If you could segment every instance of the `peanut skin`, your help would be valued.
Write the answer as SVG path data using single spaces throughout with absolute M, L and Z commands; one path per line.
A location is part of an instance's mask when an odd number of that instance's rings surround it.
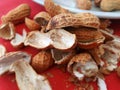
M 120 10 L 120 0 L 102 0 L 100 4 L 100 6 L 101 10 L 106 11 L 107 11 Z

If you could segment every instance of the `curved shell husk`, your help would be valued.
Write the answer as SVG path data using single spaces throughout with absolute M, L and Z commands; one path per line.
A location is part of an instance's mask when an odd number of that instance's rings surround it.
M 77 51 L 73 50 L 67 52 L 55 49 L 51 49 L 52 56 L 55 61 L 56 64 L 67 64 L 70 60 L 76 53 L 76 52 Z
M 110 41 L 102 45 L 103 50 L 104 48 L 104 53 L 101 57 L 101 59 L 104 61 L 104 65 L 100 68 L 105 68 L 106 70 L 110 72 L 115 70 L 117 67 L 118 61 L 119 63 L 120 53 L 120 44 L 119 46 L 120 41 L 118 40 L 113 40 L 111 41 Z
M 78 54 L 72 58 L 68 64 L 67 71 L 68 69 L 68 73 L 69 72 L 80 80 L 83 80 L 85 76 L 86 77 L 92 77 L 96 76 L 96 75 L 98 71 L 98 66 L 97 65 L 92 58 L 90 54 L 86 53 L 81 53 L 79 54 Z
M 41 28 L 41 26 L 35 21 L 26 17 L 25 20 L 25 25 L 31 30 L 40 30 Z
M 20 90 L 52 90 L 52 89 L 49 82 L 46 77 L 42 76 L 44 75 L 37 74 L 34 70 L 30 65 L 29 63 L 24 61 L 25 60 L 19 60 L 21 61 L 16 61 L 11 67 L 11 69 L 15 72 L 16 80 L 18 87 Z
M 15 51 L 17 52 L 10 52 L 5 54 L 4 56 L 0 57 L 0 75 L 4 74 L 5 72 L 9 71 L 10 68 L 13 63 L 22 59 L 23 60 L 27 61 L 25 62 L 30 62 L 31 58 L 31 54 L 30 56 L 28 53 L 20 51 Z
M 0 37 L 4 39 L 9 40 L 13 39 L 15 36 L 15 28 L 13 24 L 9 22 L 9 23 L 2 24 L 0 27 Z
M 76 37 L 75 35 L 68 32 L 63 29 L 57 29 L 59 30 L 53 29 L 55 30 L 52 30 L 46 33 L 44 33 L 37 31 L 30 32 L 26 38 L 24 43 L 26 47 L 28 45 L 34 47 L 38 49 L 45 49 L 52 46 L 53 47 L 57 49 L 63 50 L 67 50 L 75 47 L 76 43 Z
M 5 55 L 6 51 L 7 51 L 5 47 L 6 46 L 4 46 L 0 44 L 0 57 Z
M 13 47 L 18 48 L 22 48 L 24 45 L 24 41 L 27 35 L 27 33 L 25 29 L 23 29 L 23 34 L 21 35 L 17 33 L 16 32 L 15 38 L 10 41 L 12 42 L 10 42 Z
M 38 49 L 44 49 L 50 46 L 51 41 L 48 35 L 49 34 L 38 32 L 40 31 L 33 31 L 29 33 L 28 34 L 24 42 L 25 47 L 26 46 L 30 46 Z
M 67 31 L 63 29 L 54 29 L 48 32 L 50 35 L 50 39 L 52 40 L 51 45 L 55 48 L 61 50 L 67 50 L 75 48 L 76 44 L 76 35 L 74 34 L 72 34 Z
M 94 48 L 98 46 L 99 46 L 99 44 L 103 43 L 105 39 L 105 38 L 102 33 L 98 30 L 95 29 L 82 27 L 83 28 L 74 28 L 73 30 L 69 30 L 70 32 L 76 35 L 78 44 L 79 47 L 85 49 L 89 49 Z

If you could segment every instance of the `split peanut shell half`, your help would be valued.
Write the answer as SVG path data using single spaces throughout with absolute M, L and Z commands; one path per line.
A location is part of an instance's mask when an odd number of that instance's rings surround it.
M 57 49 L 63 50 L 67 50 L 75 47 L 76 43 L 76 38 L 75 34 L 72 34 L 63 29 L 53 29 L 55 30 L 51 30 L 51 31 L 46 33 L 42 33 L 38 31 L 36 31 L 30 32 L 26 38 L 25 42 L 24 43 L 26 47 L 28 45 L 34 47 L 38 49 L 43 49 L 47 48 L 51 46 Z
M 29 64 L 30 63 L 23 61 L 25 60 L 19 60 L 21 61 L 16 61 L 11 67 L 11 68 L 15 73 L 16 81 L 19 89 L 22 90 L 52 90 L 51 86 L 50 86 L 49 82 L 46 77 L 42 76 L 43 75 L 38 75 L 34 70 Z
M 6 51 L 6 50 L 5 46 L 1 45 L 0 46 L 0 57 L 5 55 Z
M 70 60 L 76 53 L 76 51 L 74 50 L 64 52 L 66 51 L 63 51 L 55 49 L 51 49 L 52 56 L 55 61 L 56 64 L 67 64 Z
M 97 72 L 98 72 L 98 68 L 97 65 L 92 58 L 90 54 L 86 53 L 82 53 L 78 54 L 72 58 L 68 64 L 67 71 L 68 69 L 68 73 L 69 72 L 80 80 L 82 80 L 86 77 L 92 77 L 96 76 Z
M 15 51 L 17 52 L 10 52 L 5 54 L 4 56 L 0 57 L 0 75 L 5 74 L 3 73 L 8 72 L 12 64 L 17 61 L 22 60 L 20 59 L 27 61 L 25 62 L 30 62 L 31 58 L 31 54 L 30 56 L 28 53 L 20 51 Z
M 41 26 L 35 21 L 26 17 L 25 20 L 25 25 L 31 30 L 37 30 L 41 29 Z
M 95 29 L 89 28 L 77 28 L 79 29 L 69 30 L 69 31 L 74 34 L 76 34 L 77 38 L 78 46 L 83 49 L 89 49 L 97 47 L 98 45 L 104 42 L 105 38 L 100 31 Z
M 0 37 L 4 39 L 9 40 L 13 39 L 15 35 L 15 28 L 13 24 L 11 23 L 7 23 L 0 25 Z
M 38 31 L 33 31 L 29 33 L 28 34 L 24 42 L 25 47 L 26 46 L 30 46 L 38 49 L 44 49 L 50 46 L 51 40 L 49 37 L 49 35 L 45 33 L 42 33 Z
M 13 47 L 18 48 L 22 48 L 24 45 L 24 41 L 27 35 L 27 33 L 23 28 L 23 34 L 21 35 L 18 33 L 16 33 L 15 38 L 10 41 L 12 42 L 10 42 Z
M 100 68 L 103 69 L 103 68 L 105 69 L 101 71 L 105 71 L 105 70 L 110 72 L 115 70 L 117 67 L 118 61 L 119 63 L 120 53 L 120 41 L 114 40 L 112 41 L 110 41 L 105 44 L 102 45 L 103 50 L 104 48 L 104 53 L 101 57 L 101 58 L 104 62 L 104 65 Z M 105 74 L 107 73 L 102 72 Z

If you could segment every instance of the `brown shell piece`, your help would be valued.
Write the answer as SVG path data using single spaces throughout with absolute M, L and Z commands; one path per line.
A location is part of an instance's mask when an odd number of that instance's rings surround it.
M 63 64 L 61 65 L 66 64 L 70 61 L 70 59 L 76 54 L 75 50 L 67 51 L 69 52 L 65 51 L 67 52 L 55 49 L 51 49 L 52 56 L 55 61 L 56 64 Z
M 112 22 L 108 19 L 100 19 L 100 29 L 105 29 L 109 27 L 111 23 Z
M 41 27 L 37 22 L 26 17 L 25 20 L 25 25 L 31 30 L 39 30 Z
M 94 4 L 98 7 L 100 7 L 100 4 L 102 0 L 94 0 Z
M 70 60 L 70 63 L 69 61 L 67 69 L 68 71 L 69 72 L 80 80 L 81 80 L 86 76 L 87 77 L 91 77 L 96 76 L 97 72 L 98 72 L 98 68 L 97 65 L 92 58 L 90 54 L 86 53 L 81 53 L 76 55 Z
M 5 55 L 6 51 L 6 50 L 5 46 L 4 46 L 0 44 L 0 57 Z
M 49 22 L 46 29 L 49 30 L 56 28 L 59 28 L 71 26 L 82 26 L 94 28 L 99 28 L 100 22 L 99 23 L 99 18 L 94 15 L 90 13 L 83 13 L 75 14 L 67 13 L 64 13 L 57 15 L 52 18 Z
M 18 33 L 16 33 L 15 38 L 10 41 L 12 42 L 10 42 L 13 47 L 18 48 L 18 49 L 23 47 L 24 45 L 24 41 L 27 35 L 27 33 L 25 29 L 23 29 L 23 34 L 21 35 Z
M 120 0 L 101 0 L 100 6 L 101 10 L 109 12 L 112 11 L 116 10 L 120 10 Z
M 51 65 L 52 67 L 53 61 L 53 59 L 50 51 L 41 51 L 33 57 L 31 64 L 34 69 L 38 72 L 41 72 L 47 70 Z
M 110 33 L 105 30 L 99 29 L 99 31 L 103 34 L 105 38 L 105 42 L 109 41 L 114 40 L 115 36 L 114 35 Z
M 1 75 L 10 70 L 11 65 L 15 62 L 21 60 L 21 59 L 27 61 L 25 62 L 30 62 L 31 58 L 31 54 L 30 56 L 28 53 L 20 51 L 15 51 L 17 52 L 10 52 L 5 54 L 4 56 L 0 57 L 0 75 Z M 12 70 L 11 69 L 11 71 L 12 71 Z
M 79 9 L 88 10 L 90 10 L 92 8 L 92 4 L 91 0 L 76 0 L 76 4 Z
M 105 38 L 100 31 L 95 29 L 89 28 L 76 28 L 78 29 L 70 30 L 69 29 L 70 32 L 76 34 L 78 45 L 80 48 L 86 49 L 90 49 L 96 47 L 100 44 L 104 42 Z
M 52 18 L 51 17 L 47 12 L 43 11 L 38 13 L 34 16 L 34 20 L 36 20 L 38 18 L 43 18 L 47 21 L 48 21 Z
M 61 13 L 68 13 L 69 11 L 65 9 L 60 6 L 55 4 L 52 0 L 45 0 L 44 2 L 44 6 L 46 10 L 52 17 Z
M 34 20 L 41 26 L 41 32 L 45 32 L 46 28 L 46 27 L 48 23 L 51 18 L 51 17 L 47 12 L 43 11 L 41 12 L 40 12 L 34 16 Z
M 0 37 L 4 39 L 9 40 L 13 39 L 15 36 L 15 28 L 13 24 L 9 22 L 10 23 L 7 23 L 0 25 Z
M 118 61 L 119 63 L 120 53 L 120 47 L 119 43 L 120 43 L 118 40 L 114 40 L 107 42 L 107 43 L 102 45 L 103 50 L 104 48 L 104 53 L 101 57 L 101 58 L 104 62 L 103 66 L 100 68 L 102 68 L 101 71 L 105 71 L 109 72 L 114 71 L 117 67 Z M 102 72 L 105 74 L 107 73 Z
M 2 20 L 3 23 L 6 23 L 11 22 L 15 24 L 17 24 L 24 21 L 25 17 L 28 17 L 30 14 L 30 10 L 31 12 L 30 6 L 27 4 L 20 4 L 20 5 L 8 12 L 6 15 L 2 16 L 1 20 Z
M 48 80 L 45 76 L 41 75 L 36 73 L 35 71 L 28 62 L 23 61 L 25 60 L 19 60 L 21 61 L 16 61 L 11 67 L 11 69 L 15 72 L 15 76 L 16 80 L 19 90 L 52 90 L 52 89 Z

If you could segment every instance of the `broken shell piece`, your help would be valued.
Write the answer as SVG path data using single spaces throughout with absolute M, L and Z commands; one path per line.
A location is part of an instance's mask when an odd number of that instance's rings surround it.
M 86 10 L 90 10 L 92 8 L 92 4 L 91 0 L 76 0 L 76 6 L 80 9 Z
M 14 38 L 15 34 L 15 28 L 13 24 L 9 22 L 9 23 L 2 24 L 0 27 L 0 37 L 7 40 L 12 40 L 10 39 Z
M 103 48 L 105 52 L 101 57 L 102 61 L 103 59 L 105 63 L 102 67 L 102 68 L 106 68 L 106 70 L 108 70 L 110 72 L 116 69 L 117 67 L 118 61 L 119 63 L 120 53 L 120 44 L 119 46 L 120 41 L 114 40 L 108 42 L 107 43 L 102 45 Z
M 87 49 L 95 48 L 96 47 L 100 44 L 104 42 L 105 38 L 100 31 L 96 30 L 97 29 L 87 28 L 80 28 L 73 30 L 69 30 L 70 32 L 76 34 L 78 45 L 80 48 Z
M 25 47 L 26 46 L 30 46 L 38 49 L 44 49 L 50 46 L 51 42 L 51 40 L 48 35 L 49 34 L 38 32 L 40 31 L 33 31 L 29 33 L 28 34 L 24 42 Z
M 23 35 L 21 35 L 17 33 L 16 32 L 15 38 L 10 41 L 12 42 L 10 42 L 12 46 L 16 48 L 20 48 L 24 46 L 24 41 L 27 35 L 27 33 L 25 29 L 23 29 Z
M 38 13 L 34 16 L 34 20 L 37 18 L 42 17 L 40 18 L 44 18 L 44 19 L 49 21 L 51 18 L 51 17 L 47 12 L 43 11 Z
M 31 64 L 34 69 L 39 72 L 47 70 L 51 65 L 52 67 L 53 61 L 53 59 L 50 51 L 41 51 L 33 57 Z
M 72 50 L 67 52 L 55 49 L 51 49 L 52 56 L 55 61 L 56 64 L 67 64 L 70 60 L 75 54 L 76 53 L 75 50 Z
M 52 18 L 51 19 L 48 24 L 46 29 L 49 30 L 57 28 L 59 28 L 71 26 L 81 26 L 95 28 L 99 28 L 100 22 L 99 23 L 99 18 L 94 15 L 90 13 L 81 13 L 77 14 L 67 13 L 61 13 L 63 14 L 59 14 L 55 16 Z
M 110 27 L 111 21 L 108 19 L 100 19 L 100 29 L 104 29 L 108 28 L 109 25 Z
M 5 46 L 1 45 L 0 46 L 0 57 L 4 55 L 5 55 L 6 51 L 6 50 Z
M 41 27 L 37 22 L 26 17 L 25 20 L 25 25 L 31 30 L 39 30 Z
M 94 59 L 98 65 L 102 66 L 104 63 L 101 59 L 101 57 L 104 53 L 104 49 L 100 46 L 102 45 L 99 46 L 95 48 L 90 49 L 89 52 Z
M 114 35 L 110 33 L 105 30 L 99 29 L 99 30 L 105 37 L 105 42 L 108 41 L 110 41 L 114 39 L 116 37 Z
M 34 16 L 34 20 L 37 20 L 37 18 L 42 18 L 47 21 L 48 21 L 52 18 L 51 17 L 47 12 L 43 11 L 41 12 L 40 12 Z
M 16 51 L 18 52 L 14 52 L 6 53 L 4 56 L 0 57 L 0 75 L 4 74 L 5 72 L 9 71 L 10 67 L 14 62 L 22 59 L 28 62 L 30 62 L 31 58 L 31 54 L 30 56 L 28 53 L 20 51 Z
M 26 47 L 28 45 L 34 47 L 38 49 L 45 49 L 51 46 L 57 49 L 64 50 L 66 50 L 74 48 L 76 45 L 76 38 L 75 34 L 72 34 L 63 29 L 53 29 L 55 30 L 51 30 L 51 31 L 46 33 L 42 33 L 38 31 L 36 31 L 30 32 L 26 38 L 25 42 L 24 43 Z
M 90 55 L 91 54 L 86 53 L 83 53 L 79 54 L 73 57 L 68 64 L 67 71 L 68 69 L 68 73 L 69 72 L 80 80 L 83 80 L 85 76 L 86 77 L 92 77 L 96 76 L 97 72 L 98 72 L 98 68 L 96 63 L 94 61 Z
M 50 35 L 50 39 L 52 40 L 51 45 L 55 48 L 61 50 L 67 50 L 75 48 L 76 44 L 76 35 L 74 34 L 72 34 L 67 31 L 63 29 L 55 29 L 53 30 L 52 30 L 48 32 Z
M 51 17 L 47 12 L 41 11 L 43 12 L 39 12 L 39 13 L 35 15 L 34 20 L 40 25 L 42 29 L 41 28 L 41 32 L 45 32 L 46 28 L 46 27 L 48 23 L 51 18 Z
M 11 68 L 15 73 L 17 84 L 20 90 L 52 90 L 51 86 L 50 86 L 49 82 L 46 77 L 42 76 L 43 75 L 38 75 L 29 64 L 30 63 L 28 63 L 23 60 L 19 60 L 21 61 L 16 61 L 11 67 Z
M 107 86 L 104 80 L 98 77 L 98 82 L 99 90 L 108 90 L 107 87 Z

